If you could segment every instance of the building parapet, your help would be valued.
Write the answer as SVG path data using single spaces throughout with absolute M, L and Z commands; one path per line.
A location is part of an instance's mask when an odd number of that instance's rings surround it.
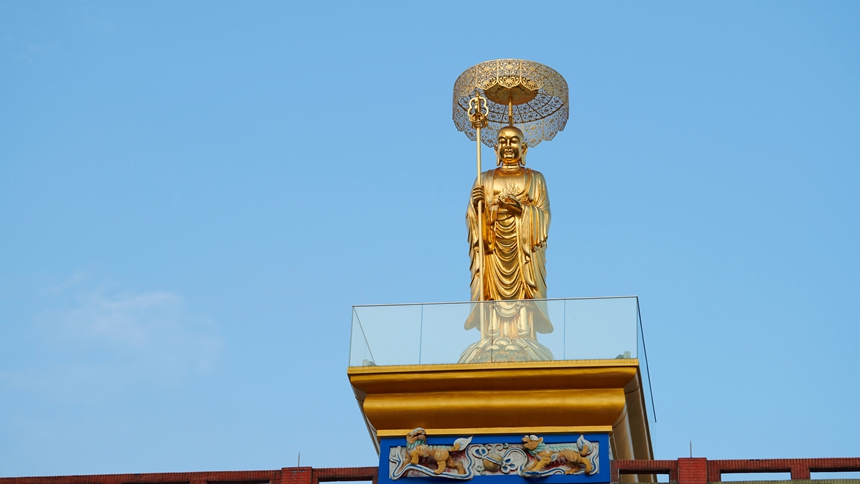
M 621 475 L 645 475 L 654 474 L 667 475 L 670 482 L 681 484 L 704 484 L 721 482 L 723 474 L 738 473 L 752 474 L 759 473 L 790 473 L 791 479 L 766 482 L 774 483 L 809 484 L 859 484 L 860 479 L 833 479 L 809 480 L 813 472 L 860 472 L 860 457 L 838 458 L 752 459 L 710 460 L 704 458 L 680 458 L 676 460 L 611 460 L 611 482 L 619 482 Z M 0 477 L 0 484 L 319 484 L 325 482 L 368 481 L 377 484 L 378 467 L 317 468 L 307 467 L 294 467 L 275 470 L 118 474 L 29 477 Z M 743 481 L 750 483 L 764 481 Z

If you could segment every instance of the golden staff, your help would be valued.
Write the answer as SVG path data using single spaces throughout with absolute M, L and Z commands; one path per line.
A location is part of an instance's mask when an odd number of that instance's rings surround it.
M 468 115 L 473 128 L 476 130 L 476 137 L 477 183 L 481 185 L 481 176 L 482 172 L 481 159 L 481 129 L 488 126 L 488 121 L 487 116 L 489 112 L 487 105 L 487 100 L 477 91 L 475 95 L 469 102 Z M 480 275 L 479 284 L 479 301 L 484 301 L 484 254 L 483 231 L 483 198 L 478 203 L 477 211 L 478 241 L 479 262 L 478 269 Z M 483 317 L 483 308 L 480 313 Z

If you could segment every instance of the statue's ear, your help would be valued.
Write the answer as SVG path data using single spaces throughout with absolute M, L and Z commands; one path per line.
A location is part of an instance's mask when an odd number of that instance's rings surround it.
M 539 437 L 539 443 L 542 443 L 544 440 L 545 439 L 541 437 L 540 439 Z

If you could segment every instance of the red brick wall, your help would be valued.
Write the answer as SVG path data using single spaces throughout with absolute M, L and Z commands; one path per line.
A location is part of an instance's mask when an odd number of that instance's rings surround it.
M 669 481 L 676 481 L 680 484 L 702 484 L 721 481 L 723 473 L 790 473 L 792 479 L 810 479 L 810 472 L 853 472 L 860 471 L 860 457 L 848 458 L 771 459 L 708 460 L 704 458 L 681 458 L 676 461 L 655 461 L 617 460 L 612 462 L 611 476 L 612 482 L 618 482 L 620 474 L 669 474 Z
M 298 467 L 276 470 L 130 474 L 0 478 L 0 484 L 264 484 L 316 484 L 335 481 L 371 481 L 377 483 L 377 467 L 345 468 L 322 468 Z M 721 481 L 723 473 L 770 473 L 781 472 L 790 473 L 792 479 L 810 479 L 810 472 L 860 472 L 860 457 L 850 458 L 769 459 L 709 460 L 703 458 L 681 458 L 677 460 L 616 460 L 611 463 L 611 482 L 618 482 L 620 474 L 668 474 L 669 480 L 684 484 L 704 484 Z
M 682 482 L 686 484 L 708 484 L 708 461 L 704 458 L 680 458 L 677 460 L 678 466 L 678 483 Z
M 125 474 L 89 475 L 79 476 L 22 477 L 14 478 L 0 478 L 0 484 L 260 484 L 264 483 L 277 484 L 315 484 L 332 481 L 371 481 L 376 484 L 377 467 L 347 468 L 323 468 L 299 467 L 260 471 L 226 471 L 204 472 L 169 473 Z

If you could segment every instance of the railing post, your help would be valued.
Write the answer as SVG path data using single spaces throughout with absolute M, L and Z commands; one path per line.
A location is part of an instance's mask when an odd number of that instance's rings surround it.
M 313 473 L 311 467 L 296 467 L 292 468 L 281 468 L 280 484 L 312 484 Z
M 678 458 L 678 484 L 708 484 L 708 464 L 706 458 Z
M 811 477 L 809 466 L 798 463 L 791 465 L 791 469 L 790 471 L 792 480 L 809 480 Z

